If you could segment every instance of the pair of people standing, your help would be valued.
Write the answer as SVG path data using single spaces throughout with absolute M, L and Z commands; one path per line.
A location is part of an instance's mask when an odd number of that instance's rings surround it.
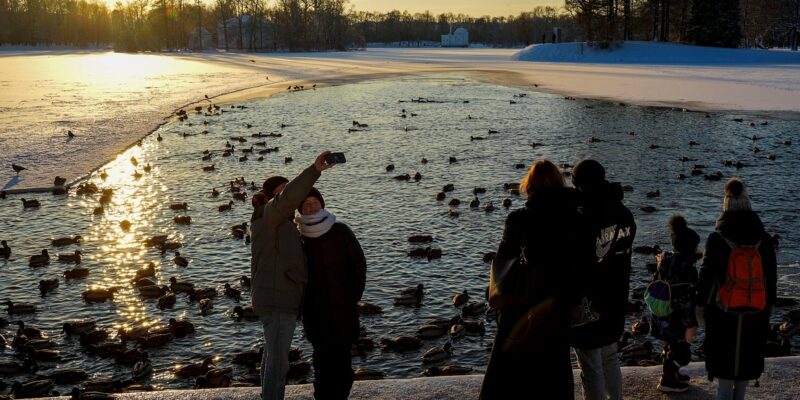
M 537 391 L 548 393 L 548 398 L 573 399 L 574 388 L 569 345 L 579 346 L 578 359 L 584 371 L 583 378 L 585 393 L 621 393 L 621 378 L 615 345 L 624 328 L 624 317 L 628 297 L 631 248 L 636 229 L 631 213 L 623 206 L 621 188 L 606 181 L 604 168 L 597 161 L 585 160 L 574 167 L 573 182 L 577 189 L 565 187 L 562 172 L 550 161 L 540 160 L 533 165 L 519 186 L 528 197 L 525 207 L 509 214 L 501 242 L 492 266 L 493 270 L 518 257 L 526 260 L 524 267 L 531 273 L 524 275 L 526 280 L 523 299 L 512 307 L 504 307 L 499 310 L 498 329 L 480 395 L 481 399 L 512 399 Z M 571 327 L 574 309 L 579 303 L 589 305 L 600 314 L 600 318 L 576 329 Z
M 288 355 L 297 319 L 302 315 L 305 333 L 314 348 L 313 361 L 315 373 L 315 399 L 347 399 L 354 378 L 351 366 L 350 347 L 359 334 L 357 306 L 364 289 L 366 274 L 366 261 L 359 243 L 352 231 L 326 210 L 323 196 L 313 186 L 323 171 L 334 166 L 325 162 L 326 151 L 319 155 L 313 164 L 291 181 L 275 176 L 266 180 L 260 193 L 253 198 L 254 211 L 251 220 L 252 254 L 251 268 L 253 307 L 262 322 L 264 333 L 264 349 L 261 368 L 262 382 L 262 400 L 284 399 L 286 375 L 289 369 Z

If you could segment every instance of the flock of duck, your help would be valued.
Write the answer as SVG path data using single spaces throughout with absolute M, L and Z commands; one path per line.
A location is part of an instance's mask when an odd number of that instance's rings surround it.
M 14 349 L 16 360 L 0 362 L 0 377 L 35 375 L 33 380 L 13 383 L 9 391 L 17 398 L 51 395 L 56 385 L 75 385 L 71 395 L 77 398 L 110 398 L 112 393 L 124 390 L 147 390 L 146 381 L 154 373 L 148 350 L 168 345 L 175 340 L 194 333 L 196 327 L 189 320 L 170 318 L 166 326 L 146 328 L 138 327 L 117 330 L 86 320 L 65 322 L 61 328 L 67 341 L 77 340 L 85 352 L 131 368 L 128 379 L 92 378 L 81 369 L 62 368 L 39 371 L 41 364 L 50 364 L 60 359 L 59 346 L 46 331 L 19 320 L 0 319 L 0 327 L 17 326 L 13 337 L 0 336 L 0 345 Z M 465 337 L 486 335 L 486 326 L 497 314 L 483 301 L 484 293 L 476 300 L 465 290 L 453 294 L 451 301 L 457 316 L 429 320 L 412 335 L 381 339 L 378 344 L 384 351 L 417 352 L 429 341 L 447 338 L 443 346 L 429 347 L 421 354 L 421 363 L 427 367 L 424 374 L 429 376 L 467 374 L 473 368 L 445 363 L 456 349 L 457 341 Z M 175 306 L 178 296 L 185 296 L 203 316 L 212 309 L 219 293 L 216 287 L 202 287 L 174 276 L 160 284 L 156 278 L 156 264 L 152 262 L 137 271 L 130 283 L 143 299 L 155 299 L 158 309 L 166 310 Z M 230 364 L 246 366 L 248 373 L 234 380 L 233 367 L 219 367 L 211 357 L 177 367 L 172 372 L 176 378 L 194 381 L 193 386 L 202 388 L 258 384 L 258 371 L 262 349 L 234 353 Z M 282 133 L 259 133 L 250 136 L 230 136 L 221 152 L 206 150 L 199 156 L 203 162 L 213 162 L 214 157 L 232 158 L 239 144 L 239 163 L 254 157 L 260 161 L 268 154 L 281 151 L 279 147 L 268 147 L 265 138 L 278 139 Z M 650 331 L 646 319 L 642 317 L 620 341 L 621 352 L 630 365 L 657 365 L 652 343 L 633 339 Z M 27 262 L 31 268 L 45 268 L 53 261 L 73 266 L 63 272 L 63 280 L 82 279 L 92 274 L 89 269 L 81 267 L 82 250 L 60 252 L 52 258 L 47 248 L 30 257 Z M 229 314 L 237 321 L 258 321 L 252 307 L 241 304 L 243 290 L 248 290 L 250 283 L 248 276 L 241 276 L 237 287 L 230 283 L 224 283 L 223 295 L 235 304 Z M 192 261 L 178 251 L 184 245 L 164 234 L 145 239 L 142 245 L 174 254 L 172 260 L 175 266 L 186 269 Z M 240 177 L 230 181 L 225 190 L 231 197 L 216 207 L 223 214 L 247 199 L 247 191 L 257 191 L 259 186 Z M 437 240 L 431 235 L 412 235 L 407 239 L 411 247 L 408 257 L 435 260 L 443 257 L 443 250 L 432 246 Z M 102 188 L 91 182 L 83 182 L 75 188 L 76 196 L 99 196 L 94 215 L 102 214 L 114 196 L 113 188 Z M 426 288 L 421 283 L 398 292 L 392 303 L 399 307 L 422 307 Z M 87 289 L 81 296 L 86 303 L 109 302 L 123 286 Z M 290 353 L 290 378 L 300 378 L 308 374 L 311 365 L 295 347 Z M 37 313 L 37 305 L 7 300 L 8 317 L 15 318 Z M 790 313 L 774 331 L 783 335 L 796 334 L 800 321 L 800 312 Z M 492 201 L 482 202 L 479 196 L 487 192 L 486 188 L 476 187 L 471 190 L 470 210 L 481 208 L 488 213 L 496 209 Z M 365 356 L 377 346 L 363 329 L 362 336 L 352 346 L 352 356 Z M 704 173 L 708 166 L 695 164 L 690 175 L 713 181 L 723 179 L 723 172 Z M 51 240 L 50 246 L 58 249 L 68 246 L 80 246 L 84 238 L 77 235 Z M 500 201 L 507 210 L 519 194 L 518 183 L 505 183 L 502 189 L 509 195 Z M 214 104 L 194 107 L 195 114 L 207 117 L 218 116 L 227 111 Z M 60 278 L 44 278 L 38 284 L 43 298 L 59 287 Z M 380 306 L 367 302 L 359 302 L 358 311 L 361 316 L 372 316 L 384 313 Z M 230 236 L 250 242 L 247 222 L 230 226 Z M 385 375 L 379 370 L 361 368 L 356 371 L 356 379 L 381 379 Z M 447 202 L 449 217 L 459 218 L 462 201 L 452 196 Z M 131 156 L 130 162 L 136 169 L 133 177 L 139 179 L 153 168 L 149 163 L 139 167 L 139 161 Z M 641 289 L 636 289 L 628 310 L 634 314 L 642 310 Z M 435 196 L 436 202 L 444 202 L 455 189 L 454 184 L 445 184 Z M 424 179 L 419 171 L 392 176 L 397 181 L 419 181 Z M 64 194 L 67 190 L 64 178 L 55 177 L 54 194 Z M 1 240 L 0 257 L 8 259 L 13 252 L 7 240 Z M 191 215 L 176 215 L 173 220 L 176 225 L 192 225 Z M 750 166 L 741 161 L 723 160 L 720 165 L 739 169 Z M 190 113 L 180 109 L 176 114 L 177 119 L 191 127 Z M 353 120 L 349 132 L 368 130 L 369 125 Z M 189 210 L 189 203 L 170 203 L 169 208 L 177 212 Z M 22 199 L 23 208 L 34 209 L 41 207 L 40 201 Z M 643 254 L 658 252 L 657 246 L 639 246 L 636 251 Z M 217 172 L 218 162 L 201 167 L 203 172 Z M 645 193 L 647 200 L 661 197 L 660 189 Z M 403 108 L 399 116 L 405 118 L 419 116 Z M 438 101 L 424 98 L 412 99 L 412 103 L 434 103 Z M 119 223 L 123 230 L 131 229 L 131 221 L 124 220 Z M 224 194 L 217 188 L 212 188 L 211 195 L 216 199 Z M 760 138 L 753 134 L 753 154 L 761 151 L 755 145 Z M 11 166 L 18 175 L 27 168 L 15 164 Z M 569 175 L 572 164 L 561 164 L 564 174 Z M 644 206 L 639 209 L 644 212 L 658 211 L 654 206 Z M 485 137 L 470 135 L 470 142 L 481 142 Z M 485 253 L 483 262 L 491 262 L 494 253 Z M 390 163 L 384 167 L 388 175 L 396 169 Z M 291 92 L 305 90 L 303 86 L 288 87 Z M 103 169 L 98 175 L 104 181 L 109 175 Z M 446 161 L 452 164 L 459 162 L 454 155 Z M 589 143 L 602 142 L 600 138 L 590 137 Z M 487 135 L 498 135 L 500 131 L 489 129 Z M 0 380 L 0 391 L 10 385 Z M 517 163 L 513 168 L 524 169 L 526 164 Z M 292 157 L 284 157 L 284 163 L 292 163 Z M 683 156 L 681 163 L 695 161 Z M 156 141 L 161 142 L 165 139 L 157 133 Z M 254 141 L 249 147 L 243 148 L 249 139 Z M 786 140 L 781 145 L 790 146 L 792 141 Z M 772 161 L 776 157 L 771 153 L 766 159 Z M 624 191 L 633 191 L 633 187 L 625 186 Z M 679 174 L 677 179 L 688 179 L 685 175 Z M 241 110 L 247 106 L 230 106 Z M 545 146 L 534 142 L 531 147 Z M 509 100 L 512 106 L 519 100 Z M 429 163 L 424 157 L 420 164 Z

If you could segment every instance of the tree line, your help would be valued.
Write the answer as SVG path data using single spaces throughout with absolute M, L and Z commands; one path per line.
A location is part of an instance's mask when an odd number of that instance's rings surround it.
M 564 8 L 540 7 L 514 15 L 493 17 L 446 13 L 435 15 L 429 12 L 417 13 L 396 10 L 384 13 L 359 11 L 349 7 L 346 0 L 217 0 L 208 3 L 197 0 L 130 0 L 125 3 L 118 1 L 112 9 L 96 0 L 0 0 L 0 44 L 23 45 L 57 45 L 81 47 L 111 46 L 119 51 L 156 51 L 221 49 L 244 51 L 291 51 L 340 50 L 365 46 L 369 43 L 396 43 L 409 46 L 435 45 L 451 28 L 464 27 L 469 31 L 470 42 L 499 47 L 509 47 L 554 41 L 554 28 L 560 28 L 562 41 L 580 40 L 603 43 L 621 40 L 652 40 L 729 47 L 797 47 L 800 28 L 800 0 L 565 0 Z

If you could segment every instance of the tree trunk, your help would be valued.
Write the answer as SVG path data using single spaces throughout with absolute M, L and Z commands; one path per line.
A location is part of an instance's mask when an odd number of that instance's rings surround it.
M 658 23 L 659 19 L 659 6 L 660 0 L 652 0 L 653 6 L 654 4 L 653 11 L 653 27 L 652 36 L 653 40 L 657 41 L 659 37 Z
M 623 36 L 623 40 L 630 40 L 630 15 L 631 11 L 630 2 L 632 0 L 624 0 L 624 21 Z
M 798 46 L 800 39 L 800 0 L 794 0 L 795 6 L 795 19 L 793 28 L 792 51 L 798 51 Z

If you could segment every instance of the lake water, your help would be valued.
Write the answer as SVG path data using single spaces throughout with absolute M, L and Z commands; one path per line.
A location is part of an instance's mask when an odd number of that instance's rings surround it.
M 229 182 L 237 176 L 259 184 L 270 175 L 296 176 L 321 150 L 343 151 L 349 161 L 324 173 L 318 184 L 329 210 L 354 230 L 366 253 L 369 268 L 364 300 L 384 307 L 382 315 L 362 317 L 362 323 L 373 340 L 413 334 L 427 321 L 459 314 L 451 303 L 452 294 L 465 290 L 479 299 L 488 281 L 488 265 L 481 260 L 484 253 L 496 250 L 508 210 L 499 205 L 503 198 L 512 198 L 512 209 L 522 206 L 523 199 L 508 194 L 502 184 L 519 181 L 532 161 L 545 157 L 561 165 L 592 157 L 605 164 L 610 180 L 633 186 L 624 203 L 634 212 L 638 226 L 636 245 L 669 245 L 666 222 L 672 213 L 681 212 L 704 239 L 710 233 L 721 208 L 722 185 L 729 176 L 742 176 L 769 232 L 783 236 L 779 253 L 779 295 L 796 298 L 800 281 L 800 249 L 796 237 L 798 193 L 796 173 L 800 169 L 797 122 L 758 116 L 688 112 L 580 100 L 486 84 L 458 75 L 431 75 L 373 81 L 279 95 L 236 108 L 226 105 L 221 115 L 205 117 L 190 110 L 187 122 L 171 121 L 157 131 L 163 142 L 152 135 L 106 164 L 107 180 L 95 174 L 88 180 L 115 192 L 103 215 L 92 215 L 100 196 L 17 194 L 0 201 L 0 235 L 13 249 L 12 258 L 0 261 L 0 299 L 36 303 L 39 312 L 21 319 L 42 328 L 58 343 L 63 360 L 42 367 L 80 367 L 97 376 L 130 377 L 130 369 L 82 352 L 76 340 L 67 340 L 59 330 L 64 321 L 91 318 L 104 328 L 165 324 L 170 317 L 186 318 L 195 323 L 198 332 L 149 352 L 155 368 L 151 383 L 162 388 L 189 388 L 193 383 L 173 377 L 172 367 L 213 355 L 219 366 L 229 366 L 232 354 L 257 346 L 263 333 L 258 322 L 236 322 L 230 315 L 235 302 L 219 294 L 209 315 L 201 316 L 197 305 L 181 295 L 174 309 L 158 310 L 155 300 L 143 300 L 129 282 L 136 270 L 155 261 L 160 285 L 172 277 L 219 289 L 249 272 L 250 247 L 230 234 L 230 226 L 250 220 L 250 202 L 235 202 L 232 211 L 219 213 L 216 207 L 230 201 Z M 428 341 L 421 351 L 402 354 L 374 350 L 364 358 L 353 358 L 353 366 L 383 370 L 388 377 L 418 377 L 424 369 L 420 356 L 427 348 L 443 345 L 447 338 Z M 485 369 L 495 328 L 488 322 L 486 336 L 457 339 L 449 363 Z M 82 265 L 92 271 L 87 279 L 64 281 L 62 273 L 73 266 L 54 261 L 44 268 L 29 268 L 28 257 L 48 248 L 51 254 L 72 252 L 79 247 L 84 254 Z M 431 234 L 444 256 L 439 260 L 412 259 L 405 254 L 415 247 L 405 240 L 412 234 Z M 145 239 L 162 233 L 184 244 L 180 252 L 190 260 L 188 267 L 175 267 L 171 255 L 143 245 Z M 426 296 L 420 309 L 391 305 L 399 289 L 424 283 Z M 123 286 L 111 302 L 87 305 L 80 296 L 88 287 Z M 649 277 L 644 265 L 651 258 L 634 255 L 632 287 L 642 287 Z M 474 186 L 488 189 L 479 197 L 482 203 L 494 202 L 495 212 L 468 208 Z M 52 238 L 81 234 L 84 243 L 58 249 L 49 245 Z M 61 286 L 43 298 L 37 291 L 39 279 L 59 277 Z M 703 164 L 705 173 L 722 172 L 723 181 L 711 181 L 689 174 L 695 164 Z M 304 350 L 304 359 L 310 358 L 311 349 L 298 327 L 294 344 Z M 259 142 L 281 149 L 257 162 Z M 436 194 L 449 182 L 456 187 L 445 202 L 435 201 Z M 462 199 L 459 218 L 448 217 L 450 198 Z M 41 209 L 23 210 L 20 197 L 40 200 Z M 393 180 L 395 174 L 422 173 L 420 182 Z M 227 140 L 237 146 L 233 157 L 221 157 Z M 192 225 L 175 225 L 175 215 L 191 215 Z M 257 150 L 247 161 L 238 161 L 244 147 Z M 189 211 L 172 211 L 170 203 L 188 202 Z M 740 169 L 723 166 L 724 159 L 748 164 Z M 280 133 L 282 137 L 252 138 L 252 134 Z M 369 126 L 351 133 L 354 120 Z M 128 219 L 132 226 L 127 232 L 120 228 L 120 221 Z M 211 161 L 200 160 L 206 148 L 214 155 Z M 646 192 L 660 190 L 660 198 L 646 198 Z M 654 206 L 658 211 L 644 214 L 639 207 Z M 216 172 L 202 172 L 202 167 L 215 163 Z M 0 358 L 13 359 L 13 351 L 8 347 Z M 245 137 L 246 143 L 234 142 L 231 137 Z M 144 164 L 153 165 L 149 174 L 142 171 Z M 393 173 L 384 171 L 388 164 L 396 165 Z M 14 331 L 8 327 L 4 333 L 9 340 Z M 410 101 L 420 97 L 431 101 L 424 103 Z M 212 187 L 222 192 L 213 198 Z M 247 372 L 236 370 L 236 379 Z

